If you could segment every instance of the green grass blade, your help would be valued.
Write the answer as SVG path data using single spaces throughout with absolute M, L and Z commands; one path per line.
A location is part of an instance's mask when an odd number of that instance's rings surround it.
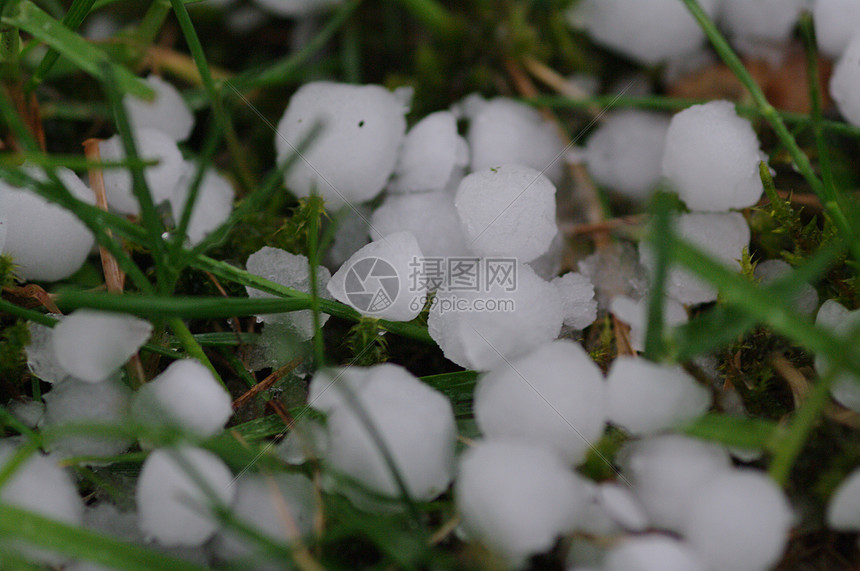
M 650 237 L 649 241 L 654 252 L 654 270 L 652 274 L 647 313 L 647 327 L 645 343 L 645 357 L 657 363 L 664 358 L 666 351 L 663 329 L 663 321 L 666 285 L 673 245 L 672 218 L 674 201 L 670 195 L 659 191 L 654 197 L 653 218 L 651 225 Z
M 682 429 L 687 435 L 701 439 L 716 442 L 726 446 L 730 446 L 754 450 L 766 450 L 779 440 L 782 434 L 780 426 L 773 422 L 754 418 L 742 417 L 720 414 L 706 414 Z
M 77 30 L 92 9 L 95 0 L 74 0 L 62 20 L 62 24 L 70 30 Z M 25 91 L 31 91 L 39 85 L 58 59 L 60 55 L 59 51 L 52 47 L 47 52 L 25 87 Z

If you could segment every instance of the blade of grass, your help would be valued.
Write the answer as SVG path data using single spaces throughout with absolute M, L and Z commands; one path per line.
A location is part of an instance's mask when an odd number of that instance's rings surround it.
M 464 27 L 461 21 L 448 11 L 446 7 L 434 0 L 392 0 L 400 5 L 427 28 L 430 32 L 439 37 L 451 39 L 455 37 L 464 31 Z
M 322 213 L 322 200 L 314 191 L 309 199 L 312 211 L 310 215 L 308 235 L 308 253 L 310 296 L 314 330 L 313 341 L 315 364 L 317 368 L 325 366 L 325 354 L 324 341 L 320 316 L 320 303 L 318 278 L 317 273 L 319 252 L 318 248 L 319 234 L 319 220 Z
M 666 351 L 663 329 L 663 317 L 666 285 L 669 266 L 673 248 L 672 215 L 674 201 L 670 195 L 659 191 L 654 197 L 652 213 L 653 217 L 649 241 L 653 250 L 654 258 L 654 270 L 651 277 L 647 317 L 647 329 L 645 343 L 645 357 L 657 363 L 665 357 Z
M 829 150 L 824 137 L 824 130 L 822 124 L 822 99 L 820 91 L 818 56 L 815 34 L 811 14 L 807 11 L 800 16 L 800 28 L 803 39 L 806 58 L 807 78 L 811 107 L 812 128 L 818 152 L 818 161 L 825 188 L 835 188 Z
M 208 368 L 216 380 L 230 392 L 228 388 L 219 374 L 209 359 L 202 347 L 197 341 L 182 319 L 178 317 L 173 317 L 167 320 L 167 324 L 179 341 L 189 356 L 197 360 L 207 368 Z
M 719 414 L 706 414 L 680 430 L 692 437 L 719 443 L 723 445 L 756 450 L 767 450 L 782 437 L 783 431 L 779 425 L 773 422 L 760 419 Z
M 68 29 L 73 31 L 77 30 L 92 9 L 95 0 L 74 0 L 72 4 L 61 20 L 62 24 Z M 25 87 L 25 92 L 30 92 L 38 86 L 56 62 L 60 55 L 60 52 L 54 48 L 50 48 L 41 61 L 38 67 L 28 81 Z

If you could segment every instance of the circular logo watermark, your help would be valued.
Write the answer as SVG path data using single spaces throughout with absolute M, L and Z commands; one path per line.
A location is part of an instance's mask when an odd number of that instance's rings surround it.
M 393 266 L 385 260 L 374 257 L 368 257 L 357 261 L 348 268 L 345 278 L 345 294 L 351 305 L 360 311 L 366 313 L 379 313 L 391 306 L 397 298 L 400 288 L 400 280 Z

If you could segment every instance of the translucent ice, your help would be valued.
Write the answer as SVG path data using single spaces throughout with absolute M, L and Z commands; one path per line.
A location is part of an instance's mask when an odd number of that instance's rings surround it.
M 154 539 L 166 546 L 192 546 L 201 545 L 216 532 L 217 521 L 207 506 L 211 506 L 211 501 L 198 483 L 202 480 L 220 502 L 229 504 L 235 496 L 236 489 L 232 484 L 233 477 L 229 469 L 217 456 L 205 450 L 191 447 L 183 447 L 176 449 L 158 449 L 151 453 L 143 464 L 135 491 L 139 526 L 146 536 Z
M 638 300 L 647 292 L 647 270 L 639 261 L 639 256 L 633 246 L 626 242 L 617 242 L 598 250 L 578 263 L 578 271 L 589 278 L 594 285 L 599 309 L 605 312 L 609 307 L 611 300 L 618 295 L 626 295 Z
M 485 440 L 468 449 L 461 458 L 455 488 L 456 502 L 463 521 L 463 526 L 470 539 L 480 541 L 503 558 L 512 567 L 519 567 L 532 555 L 544 552 L 551 548 L 559 535 L 572 530 L 577 524 L 586 502 L 586 486 L 557 456 L 545 449 L 529 445 L 504 441 Z
M 474 413 L 479 428 L 486 438 L 515 440 L 552 449 L 570 464 L 579 464 L 603 433 L 606 419 L 606 395 L 603 377 L 597 366 L 578 344 L 567 340 L 559 340 L 540 347 L 523 357 L 509 361 L 481 376 L 475 390 Z
M 147 101 L 127 94 L 122 101 L 134 131 L 147 128 L 158 130 L 178 142 L 188 138 L 194 125 L 194 116 L 179 92 L 172 84 L 155 75 L 150 75 L 144 80 L 155 92 L 155 100 Z
M 299 196 L 309 196 L 313 188 L 331 205 L 336 207 L 346 203 L 359 203 L 373 198 L 385 185 L 394 168 L 406 128 L 404 116 L 409 106 L 404 93 L 392 93 L 378 85 L 352 85 L 327 82 L 314 82 L 303 85 L 292 97 L 284 115 L 279 123 L 275 144 L 279 161 L 283 161 L 294 152 L 311 131 L 315 123 L 322 122 L 322 130 L 302 156 L 286 174 L 286 187 Z
M 214 169 L 207 169 L 201 181 L 197 196 L 187 230 L 187 236 L 191 245 L 196 245 L 207 235 L 226 221 L 232 210 L 235 193 L 231 183 Z M 184 161 L 183 174 L 173 191 L 170 202 L 172 212 L 175 223 L 179 224 L 188 198 L 196 167 L 193 162 Z
M 649 525 L 648 517 L 629 487 L 625 485 L 613 482 L 607 482 L 596 486 L 595 492 L 599 503 L 610 517 L 625 529 L 634 532 L 644 531 Z
M 844 338 L 853 330 L 860 327 L 860 310 L 850 311 L 834 300 L 826 300 L 817 313 L 816 324 L 817 326 L 829 329 L 832 334 Z M 831 396 L 842 405 L 860 413 L 860 380 L 849 372 L 843 371 L 837 375 L 831 386 Z M 821 355 L 816 355 L 815 366 L 819 375 L 827 374 L 829 367 L 829 360 Z
M 431 306 L 428 323 L 430 335 L 439 345 L 448 359 L 463 367 L 479 370 L 488 370 L 510 359 L 523 355 L 540 345 L 551 341 L 558 336 L 564 318 L 561 297 L 554 285 L 539 278 L 527 265 L 517 264 L 515 272 L 515 285 L 512 289 L 496 281 L 484 291 L 452 291 L 438 292 Z
M 370 232 L 373 240 L 379 240 L 382 236 L 401 231 L 408 231 L 414 234 L 423 253 L 427 258 L 460 257 L 470 254 L 451 193 L 444 190 L 401 195 L 389 195 L 380 207 L 375 210 L 371 218 Z
M 792 513 L 787 500 L 777 485 L 767 474 L 752 470 L 730 470 L 716 476 L 699 489 L 687 506 L 688 512 L 681 530 L 683 535 L 700 555 L 710 569 L 731 569 L 735 571 L 762 571 L 771 568 L 778 561 L 787 542 L 792 520 Z
M 333 217 L 337 225 L 331 246 L 326 256 L 325 263 L 330 269 L 335 270 L 339 267 L 358 250 L 370 242 L 370 236 L 369 221 L 372 215 L 372 210 L 368 205 L 362 204 L 352 208 L 345 206 Z
M 640 358 L 620 356 L 613 362 L 607 377 L 608 413 L 610 421 L 634 434 L 648 434 L 672 427 L 700 416 L 710 407 L 712 399 L 710 392 L 679 366 L 656 364 Z
M 423 307 L 427 292 L 427 285 L 421 276 L 421 265 L 424 255 L 414 235 L 404 231 L 387 235 L 363 247 L 350 257 L 332 277 L 328 284 L 328 290 L 335 299 L 351 306 L 364 315 L 396 321 L 408 321 L 417 317 Z
M 16 264 L 15 273 L 24 280 L 56 281 L 69 277 L 83 265 L 94 243 L 93 234 L 74 214 L 58 205 L 49 202 L 31 190 L 12 186 L 4 181 L 0 181 L 0 212 L 4 213 L 5 220 L 0 226 L 0 233 L 5 229 L 5 241 L 2 246 L 2 254 L 11 256 Z M 72 171 L 58 166 L 56 173 L 59 179 L 74 197 L 90 204 L 96 202 L 93 193 Z M 45 174 L 37 169 L 28 169 L 28 174 L 41 181 L 47 180 Z
M 664 535 L 652 534 L 626 538 L 610 550 L 604 563 L 603 571 L 706 571 L 709 569 L 692 548 L 683 542 Z
M 163 372 L 138 390 L 132 404 L 132 413 L 135 420 L 144 424 L 176 426 L 202 437 L 212 436 L 221 430 L 232 414 L 232 404 L 230 394 L 218 383 L 209 369 L 197 361 L 190 359 L 183 359 L 174 362 Z
M 849 122 L 856 126 L 860 126 L 860 82 L 860 67 L 857 63 L 860 58 L 860 24 L 858 24 L 857 33 L 850 42 L 836 64 L 831 77 L 829 87 L 831 95 L 843 117 Z
M 547 251 L 558 230 L 555 219 L 556 210 L 555 193 L 556 189 L 547 177 L 532 168 L 512 164 L 487 168 L 470 174 L 461 181 L 456 194 L 455 205 L 465 232 L 468 246 L 476 253 L 483 256 L 511 256 L 523 263 L 531 261 Z
M 585 156 L 589 171 L 597 182 L 633 200 L 645 200 L 655 188 L 661 177 L 661 162 L 669 119 L 662 115 L 634 110 L 611 113 L 589 138 L 585 150 Z
M 610 303 L 610 311 L 617 319 L 630 327 L 629 335 L 631 347 L 637 351 L 644 351 L 647 331 L 647 324 L 648 298 L 642 298 L 638 302 L 626 296 L 616 296 Z M 663 312 L 664 326 L 672 327 L 688 322 L 688 316 L 685 308 L 678 302 L 667 297 L 664 301 Z
M 777 279 L 791 274 L 793 271 L 789 264 L 780 260 L 766 260 L 757 264 L 754 271 L 754 277 L 760 280 L 762 285 L 767 285 Z M 818 294 L 816 289 L 808 283 L 802 285 L 800 291 L 793 297 L 793 306 L 796 311 L 804 315 L 810 315 L 815 312 L 818 306 Z
M 749 121 L 738 116 L 732 103 L 725 101 L 713 101 L 708 103 L 691 107 L 680 112 L 672 118 L 667 134 L 661 168 L 664 175 L 690 209 L 698 211 L 723 211 L 734 208 L 746 208 L 756 203 L 763 191 L 759 170 L 759 162 L 766 159 L 760 150 L 759 141 Z
M 860 4 L 854 0 L 814 0 L 813 14 L 815 29 L 815 34 L 819 50 L 825 55 L 833 59 L 838 58 L 843 52 L 853 36 L 860 28 Z
M 149 322 L 129 315 L 84 309 L 80 309 L 68 315 L 54 328 L 53 343 L 58 363 L 73 376 L 88 382 L 98 382 L 106 379 L 126 362 L 147 341 L 153 329 Z
M 175 141 L 160 131 L 152 129 L 140 129 L 135 132 L 136 151 L 141 160 L 157 160 L 158 164 L 144 168 L 144 176 L 155 205 L 170 199 L 183 171 L 183 159 Z M 104 169 L 103 176 L 108 205 L 114 210 L 122 214 L 139 215 L 140 207 L 132 189 L 132 179 L 130 171 L 124 168 Z M 99 143 L 100 157 L 102 161 L 121 161 L 127 159 L 120 135 L 116 135 Z
M 573 329 L 582 330 L 597 319 L 597 302 L 594 295 L 594 287 L 589 278 L 579 272 L 569 272 L 550 281 L 558 290 L 562 301 L 564 325 Z
M 830 528 L 840 531 L 855 531 L 860 530 L 860 469 L 855 469 L 840 483 L 828 502 L 826 518 L 827 524 Z
M 466 147 L 466 143 L 457 133 L 456 117 L 450 111 L 440 111 L 427 116 L 410 129 L 403 142 L 389 190 L 396 192 L 419 192 L 444 189 L 468 161 L 468 151 L 464 155 L 459 151 Z
M 27 362 L 31 372 L 44 382 L 52 383 L 61 382 L 68 374 L 58 362 L 53 343 L 53 328 L 33 322 L 29 322 L 30 341 L 26 347 Z M 62 318 L 62 316 L 52 315 L 56 318 Z

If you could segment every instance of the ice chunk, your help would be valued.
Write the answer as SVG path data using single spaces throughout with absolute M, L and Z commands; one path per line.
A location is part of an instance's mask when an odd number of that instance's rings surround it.
M 170 199 L 183 171 L 183 159 L 175 141 L 161 131 L 143 128 L 135 131 L 136 152 L 142 160 L 157 160 L 158 164 L 144 169 L 144 176 L 154 204 L 159 204 Z M 105 169 L 103 175 L 107 200 L 110 208 L 122 214 L 139 215 L 140 207 L 132 189 L 133 185 L 130 169 Z M 100 157 L 102 161 L 121 161 L 126 159 L 123 143 L 119 135 L 114 136 L 99 143 Z
M 351 306 L 364 315 L 396 321 L 408 321 L 416 318 L 424 306 L 427 294 L 427 285 L 422 278 L 421 265 L 424 255 L 414 235 L 406 231 L 390 234 L 372 242 L 359 250 L 348 259 L 332 277 L 328 284 L 328 290 L 335 299 Z
M 91 382 L 103 381 L 133 356 L 149 337 L 153 329 L 149 322 L 129 315 L 81 309 L 70 314 L 54 328 L 53 343 L 57 361 L 61 367 L 80 380 Z
M 408 231 L 414 234 L 423 253 L 428 258 L 462 257 L 470 254 L 451 193 L 444 190 L 412 194 L 388 196 L 380 207 L 375 210 L 371 219 L 370 233 L 373 240 L 380 240 L 382 236 L 401 231 Z M 441 260 L 444 266 L 447 260 Z
M 507 362 L 481 376 L 475 391 L 474 404 L 475 419 L 482 433 L 489 439 L 521 440 L 534 446 L 550 448 L 572 465 L 579 464 L 603 433 L 606 419 L 606 396 L 603 377 L 597 366 L 579 345 L 569 340 L 558 340 L 535 349 L 524 357 Z
M 557 456 L 545 449 L 521 443 L 489 440 L 480 442 L 465 452 L 460 461 L 455 488 L 456 502 L 463 521 L 463 526 L 470 539 L 480 541 L 503 558 L 510 567 L 519 567 L 532 555 L 547 551 L 553 546 L 558 536 L 575 528 L 584 509 L 587 491 L 586 486 Z
M 679 366 L 657 364 L 639 358 L 620 356 L 613 362 L 607 377 L 608 413 L 610 422 L 621 427 L 634 434 L 648 434 L 672 427 L 700 416 L 710 407 L 712 400 L 710 392 Z
M 735 571 L 758 571 L 771 568 L 778 560 L 787 542 L 792 520 L 792 513 L 787 500 L 774 481 L 765 474 L 754 470 L 739 469 L 721 473 L 702 486 L 690 500 L 682 533 L 707 564 L 708 569 L 731 569 Z
M 96 383 L 85 382 L 70 377 L 54 386 L 43 398 L 46 404 L 44 422 L 45 428 L 80 423 L 103 423 L 119 425 L 126 420 L 132 392 L 122 381 L 118 375 L 113 375 L 104 382 Z M 60 457 L 83 456 L 112 456 L 120 454 L 131 446 L 133 439 L 108 433 L 102 436 L 75 434 L 65 434 L 50 442 L 50 452 Z
M 850 123 L 856 126 L 860 126 L 860 98 L 858 94 L 860 90 L 860 66 L 858 62 L 860 58 L 860 24 L 857 25 L 858 32 L 850 42 L 836 64 L 831 77 L 829 87 L 831 95 L 843 117 Z
M 707 571 L 708 567 L 704 564 L 698 555 L 690 546 L 683 542 L 664 535 L 651 534 L 626 538 L 608 552 L 602 571 Z
M 158 449 L 151 453 L 144 463 L 138 479 L 135 496 L 138 512 L 138 525 L 145 535 L 167 546 L 194 546 L 201 545 L 214 534 L 217 528 L 217 521 L 208 508 L 211 504 L 207 491 L 213 493 L 219 502 L 229 504 L 235 496 L 232 474 L 220 458 L 205 450 L 191 447 L 183 447 L 175 449 Z M 204 491 L 198 482 L 204 482 L 208 490 Z
M 483 256 L 511 256 L 523 263 L 530 262 L 548 250 L 551 242 L 558 232 L 556 221 L 555 187 L 544 175 L 532 168 L 511 164 L 487 168 L 473 173 L 462 180 L 456 194 L 455 204 L 467 239 L 467 245 L 476 253 Z
M 837 302 L 833 300 L 826 300 L 817 313 L 816 326 L 830 329 L 832 333 L 844 339 L 852 331 L 860 327 L 860 310 L 849 311 Z M 860 413 L 860 382 L 855 375 L 847 371 L 843 371 L 837 375 L 832 383 L 830 391 L 833 398 L 842 405 Z M 815 355 L 815 367 L 819 375 L 827 374 L 830 367 L 829 360 L 822 355 Z
M 468 162 L 468 151 L 464 158 L 458 151 L 467 145 L 457 132 L 456 118 L 451 111 L 440 111 L 427 116 L 410 129 L 403 142 L 389 190 L 394 192 L 409 193 L 445 189 L 449 183 Z
M 569 272 L 550 281 L 557 289 L 561 297 L 563 312 L 564 325 L 573 329 L 581 330 L 593 323 L 597 317 L 597 302 L 594 295 L 594 287 L 589 278 L 581 273 Z
M 255 0 L 257 5 L 274 15 L 293 18 L 306 16 L 324 10 L 343 2 L 343 0 Z
M 763 191 L 758 164 L 767 157 L 760 150 L 759 141 L 749 121 L 738 116 L 732 103 L 727 101 L 713 101 L 705 104 L 693 106 L 676 114 L 672 119 L 667 133 L 661 167 L 662 173 L 678 192 L 680 197 L 692 211 L 724 211 L 734 208 L 745 208 L 756 204 Z
M 301 292 L 309 293 L 311 289 L 310 278 L 310 267 L 308 258 L 302 255 L 291 254 L 283 250 L 266 246 L 249 256 L 246 265 L 248 271 L 268 280 Z M 263 315 L 257 318 L 269 324 L 285 324 L 302 340 L 312 339 L 314 332 L 313 313 L 310 309 L 288 313 Z M 331 299 L 327 289 L 331 275 L 327 268 L 318 265 L 316 269 L 317 294 L 320 298 Z M 247 286 L 249 298 L 273 298 L 277 296 Z M 328 314 L 320 313 L 320 326 L 324 326 L 329 318 Z
M 214 169 L 207 169 L 202 178 L 186 234 L 191 245 L 197 245 L 204 237 L 217 228 L 227 220 L 232 210 L 235 194 L 231 183 Z M 185 161 L 182 176 L 173 191 L 170 202 L 173 217 L 177 227 L 180 222 L 190 191 L 197 165 L 190 161 Z
M 555 125 L 543 118 L 537 110 L 520 102 L 505 98 L 495 98 L 481 105 L 471 118 L 467 138 L 471 153 L 471 171 L 479 171 L 508 164 L 518 164 L 538 170 L 554 183 L 559 183 L 563 175 L 563 160 L 564 144 Z
M 649 525 L 648 517 L 629 487 L 612 482 L 596 485 L 596 492 L 599 503 L 613 520 L 627 530 L 637 532 L 644 531 Z
M 401 101 L 398 95 L 376 85 L 352 85 L 329 82 L 314 82 L 303 85 L 292 97 L 284 115 L 279 123 L 275 143 L 279 163 L 292 155 L 317 123 L 322 123 L 322 131 L 294 165 L 286 174 L 286 187 L 298 196 L 309 196 L 314 188 L 333 208 L 348 203 L 359 203 L 373 198 L 385 185 L 394 168 L 406 126 L 404 115 L 410 105 Z
M 843 480 L 828 501 L 826 519 L 828 527 L 838 531 L 855 531 L 860 530 L 860 469 L 855 469 Z
M 793 270 L 789 264 L 781 260 L 766 260 L 757 264 L 754 271 L 754 277 L 760 280 L 762 285 L 767 285 L 778 279 L 791 274 Z M 806 282 L 795 295 L 793 299 L 793 307 L 799 313 L 805 315 L 810 315 L 814 313 L 818 306 L 818 294 L 816 289 Z
M 721 0 L 721 20 L 731 39 L 742 53 L 754 55 L 760 52 L 759 47 L 764 46 L 780 48 L 789 40 L 801 10 L 808 4 L 808 0 L 759 0 L 752 2 L 745 0 Z
M 617 242 L 598 250 L 578 263 L 579 272 L 589 278 L 594 285 L 599 309 L 605 312 L 609 307 L 611 300 L 618 295 L 626 295 L 638 300 L 647 292 L 647 270 L 639 261 L 639 255 L 631 244 L 624 242 Z
M 314 514 L 316 510 L 313 485 L 308 478 L 300 474 L 279 473 L 274 475 L 250 474 L 243 476 L 236 485 L 237 491 L 232 513 L 238 520 L 258 533 L 274 542 L 297 539 L 309 534 L 312 529 Z M 282 570 L 285 562 L 277 560 L 245 535 L 226 526 L 215 537 L 213 544 L 215 556 L 226 561 L 242 560 L 244 566 L 252 563 L 255 570 Z
M 631 347 L 637 351 L 644 351 L 647 331 L 647 315 L 649 299 L 644 298 L 637 301 L 625 296 L 617 296 L 610 302 L 610 310 L 617 319 L 630 327 L 629 335 Z M 665 327 L 672 327 L 688 322 L 688 317 L 685 307 L 678 302 L 670 298 L 664 298 L 663 317 Z
M 584 0 L 576 4 L 568 18 L 574 26 L 584 28 L 596 42 L 604 45 L 646 65 L 655 65 L 667 59 L 678 59 L 697 50 L 704 40 L 704 34 L 684 5 L 676 0 L 652 0 L 645 2 L 638 0 Z M 699 1 L 702 8 L 712 17 L 717 13 L 718 0 Z
M 61 382 L 68 374 L 60 365 L 56 357 L 53 342 L 53 328 L 33 322 L 29 322 L 30 341 L 26 347 L 27 362 L 31 372 L 44 382 L 52 383 Z M 61 320 L 63 316 L 50 315 Z
M 505 266 L 513 281 L 511 286 L 496 280 L 482 291 L 438 291 L 431 306 L 428 323 L 430 335 L 439 345 L 448 359 L 461 366 L 478 370 L 488 370 L 510 359 L 524 355 L 537 346 L 551 341 L 558 336 L 563 320 L 562 298 L 553 285 L 541 279 L 525 264 Z M 477 264 L 482 272 L 481 264 L 488 264 L 486 259 Z
M 630 199 L 640 201 L 647 199 L 660 180 L 664 144 L 670 120 L 663 115 L 633 110 L 611 113 L 589 138 L 585 150 L 585 157 L 590 173 L 599 184 L 607 187 Z
M 211 436 L 220 431 L 232 414 L 232 404 L 230 394 L 218 383 L 209 369 L 197 361 L 190 359 L 183 359 L 174 362 L 153 380 L 143 385 L 135 395 L 132 405 L 132 413 L 135 420 L 144 424 L 176 426 L 201 437 Z
M 56 281 L 69 277 L 82 267 L 94 243 L 94 237 L 90 230 L 71 212 L 39 196 L 32 190 L 12 186 L 4 181 L 0 181 L 0 209 L 4 214 L 0 232 L 5 232 L 5 241 L 2 246 L 2 253 L 12 257 L 16 265 L 15 272 L 21 279 L 32 280 Z M 57 167 L 56 175 L 70 193 L 77 199 L 92 204 L 96 201 L 93 194 L 73 172 L 63 167 Z M 42 170 L 27 169 L 29 175 L 40 181 L 48 179 Z
M 155 75 L 150 75 L 144 80 L 155 92 L 155 98 L 152 102 L 141 99 L 129 94 L 124 97 L 123 102 L 125 109 L 134 131 L 145 129 L 153 129 L 161 132 L 177 142 L 186 140 L 190 135 L 194 125 L 194 116 L 191 110 L 177 89 L 170 83 Z
M 626 478 L 633 483 L 635 493 L 654 526 L 679 532 L 689 510 L 690 501 L 701 493 L 709 478 L 730 469 L 730 457 L 724 449 L 716 445 L 678 435 L 668 435 L 648 438 L 625 446 L 618 456 L 618 461 Z
M 28 400 L 23 400 L 19 401 L 12 401 L 6 405 L 8 412 L 25 425 L 30 428 L 37 428 L 41 423 L 44 416 L 45 408 L 43 402 Z
M 729 268 L 735 270 L 739 268 L 739 261 L 742 257 L 743 248 L 748 246 L 750 238 L 750 231 L 745 219 L 740 213 L 692 213 L 679 215 L 675 229 L 680 238 L 689 242 Z M 667 277 L 667 294 L 683 304 L 695 304 L 713 301 L 717 299 L 717 290 L 687 271 L 677 268 L 671 268 Z M 654 267 L 653 255 L 649 247 L 643 243 L 640 247 L 640 257 L 643 264 L 650 268 Z
M 854 0 L 814 0 L 813 13 L 816 41 L 821 52 L 832 59 L 836 59 L 844 52 L 852 37 L 860 28 L 860 4 Z

